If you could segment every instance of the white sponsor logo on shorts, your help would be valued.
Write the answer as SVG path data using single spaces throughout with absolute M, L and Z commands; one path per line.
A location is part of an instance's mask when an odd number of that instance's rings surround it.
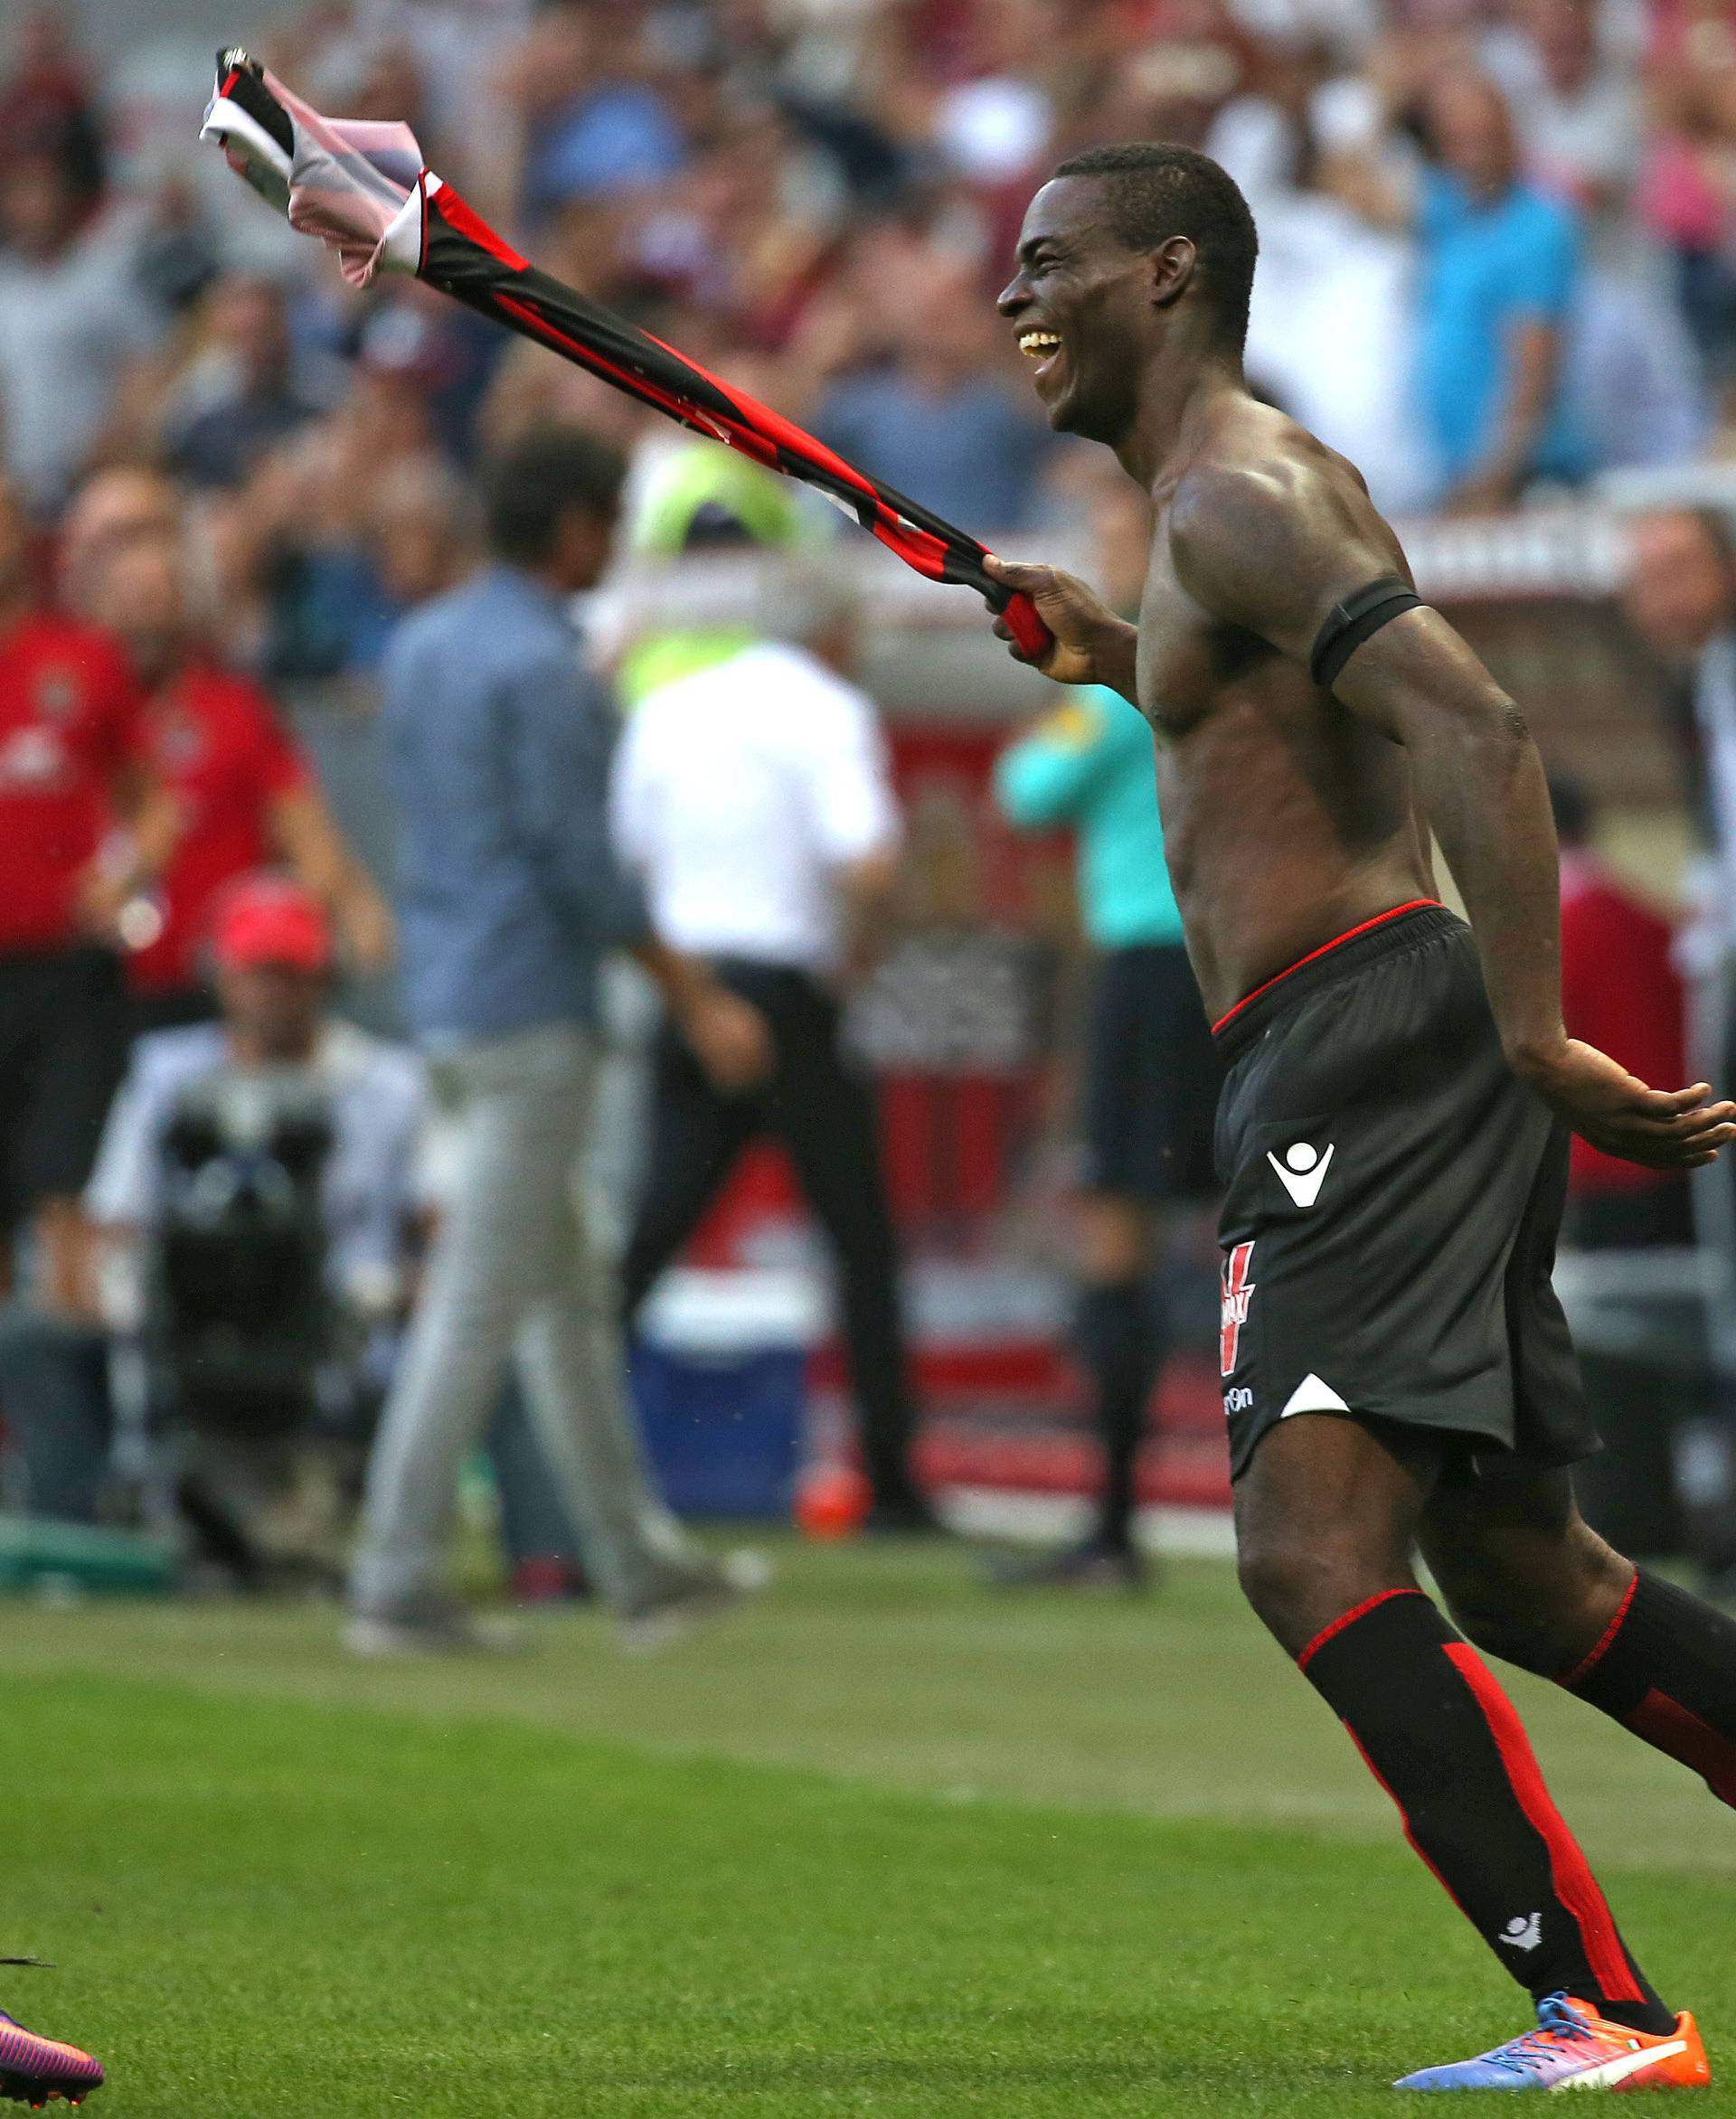
M 1269 1150 L 1268 1159 L 1296 1206 L 1310 1209 L 1316 1201 L 1335 1152 L 1335 1144 L 1329 1144 L 1322 1155 L 1310 1143 L 1298 1142 L 1287 1148 L 1282 1161 Z

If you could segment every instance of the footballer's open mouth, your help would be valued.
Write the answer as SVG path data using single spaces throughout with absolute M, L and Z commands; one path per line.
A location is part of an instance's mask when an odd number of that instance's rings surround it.
M 1048 327 L 1030 325 L 1021 329 L 1017 335 L 1017 344 L 1022 354 L 1035 364 L 1032 381 L 1041 395 L 1045 393 L 1045 386 L 1057 379 L 1066 352 L 1061 335 Z

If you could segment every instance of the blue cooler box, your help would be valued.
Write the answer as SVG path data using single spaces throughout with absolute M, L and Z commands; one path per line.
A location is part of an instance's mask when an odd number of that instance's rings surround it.
M 670 1276 L 647 1307 L 644 1334 L 631 1351 L 630 1381 L 643 1434 L 666 1502 L 680 1516 L 788 1521 L 804 1442 L 807 1350 L 819 1326 L 817 1296 L 807 1276 L 758 1271 L 717 1274 L 679 1270 Z
M 799 1349 L 778 1348 L 726 1359 L 679 1354 L 642 1344 L 632 1354 L 631 1384 L 644 1436 L 665 1501 L 679 1516 L 789 1520 L 801 1452 L 807 1357 Z

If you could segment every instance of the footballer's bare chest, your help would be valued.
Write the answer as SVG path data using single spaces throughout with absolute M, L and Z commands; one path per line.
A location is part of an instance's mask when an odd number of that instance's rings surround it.
M 1159 518 L 1140 607 L 1137 682 L 1140 706 L 1159 737 L 1173 743 L 1194 730 L 1237 692 L 1270 653 L 1265 644 L 1212 617 L 1197 603 L 1177 578 L 1171 558 L 1165 523 Z

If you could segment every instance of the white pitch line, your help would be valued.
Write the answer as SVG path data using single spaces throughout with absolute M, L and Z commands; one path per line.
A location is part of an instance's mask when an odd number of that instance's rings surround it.
M 1090 1513 L 1075 1496 L 1011 1492 L 1000 1489 L 955 1486 L 944 1489 L 938 1498 L 948 1524 L 963 1535 L 1029 1543 L 1061 1542 L 1086 1529 Z M 1136 1527 L 1137 1540 L 1147 1550 L 1177 1557 L 1233 1558 L 1233 1529 L 1229 1511 L 1157 1506 L 1140 1510 Z

